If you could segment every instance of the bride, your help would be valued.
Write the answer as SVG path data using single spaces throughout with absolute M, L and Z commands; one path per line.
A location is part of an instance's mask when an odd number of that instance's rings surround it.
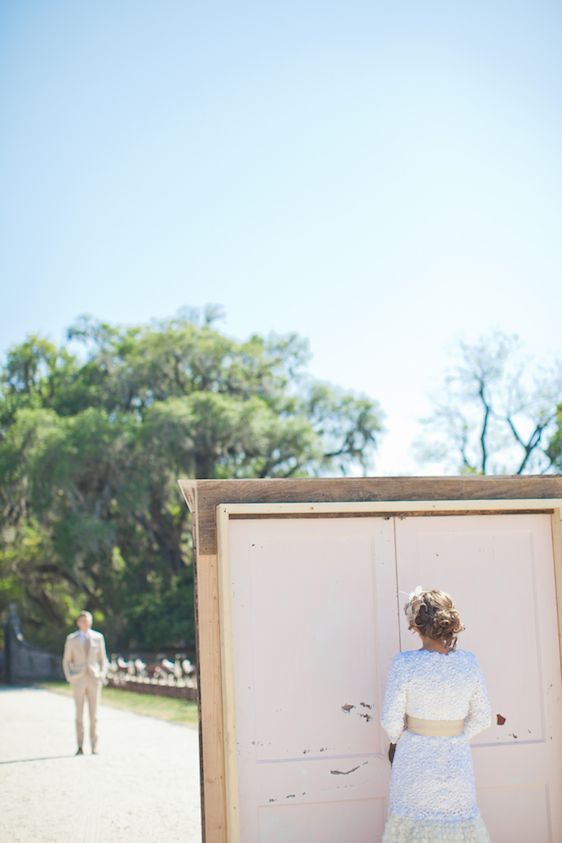
M 409 596 L 404 608 L 411 629 L 420 635 L 422 648 L 397 653 L 390 664 L 380 721 L 391 741 L 389 756 L 392 766 L 390 780 L 388 813 L 381 843 L 490 843 L 490 837 L 478 808 L 470 744 L 470 738 L 491 725 L 491 709 L 485 680 L 475 654 L 468 650 L 456 649 L 457 633 L 464 629 L 452 599 L 447 593 L 436 589 L 424 590 L 419 585 Z

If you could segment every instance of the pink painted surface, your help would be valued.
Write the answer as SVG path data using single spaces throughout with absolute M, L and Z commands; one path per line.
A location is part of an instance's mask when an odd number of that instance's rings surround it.
M 405 629 L 402 593 L 419 584 L 449 589 L 457 601 L 467 628 L 458 644 L 476 652 L 488 678 L 494 710 L 508 718 L 504 726 L 493 726 L 472 741 L 481 808 L 495 843 L 562 840 L 560 817 L 560 786 L 562 759 L 560 688 L 552 554 L 549 519 L 544 515 L 392 518 L 232 519 L 229 528 L 240 827 L 242 843 L 339 843 L 343 840 L 370 843 L 380 840 L 386 812 L 389 771 L 387 738 L 378 721 L 388 665 L 395 651 L 420 645 Z
M 389 768 L 386 739 L 377 721 L 385 683 L 384 669 L 398 646 L 398 630 L 392 596 L 395 584 L 393 521 L 384 518 L 336 519 L 232 520 L 229 530 L 232 584 L 237 736 L 238 740 L 241 841 L 257 841 L 303 843 L 369 839 L 382 825 L 386 807 Z M 380 636 L 378 625 L 391 632 Z
M 425 588 L 438 587 L 452 594 L 467 629 L 460 634 L 458 646 L 475 651 L 488 682 L 494 724 L 471 741 L 480 808 L 494 843 L 556 843 L 562 840 L 562 696 L 554 572 L 550 518 L 545 514 L 414 517 L 396 521 L 398 588 L 408 590 L 420 582 Z M 400 618 L 401 650 L 419 647 L 418 639 L 408 631 L 403 611 Z M 504 725 L 497 725 L 497 713 L 506 718 Z

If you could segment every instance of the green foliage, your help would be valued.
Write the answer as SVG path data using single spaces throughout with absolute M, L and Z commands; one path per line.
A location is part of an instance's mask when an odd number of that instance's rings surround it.
M 553 466 L 557 472 L 562 472 L 562 402 L 557 407 L 555 420 L 556 422 L 556 428 L 548 445 L 547 452 Z
M 107 633 L 109 648 L 194 647 L 193 568 L 189 515 L 179 495 L 176 478 L 284 477 L 366 470 L 382 427 L 377 403 L 310 379 L 304 370 L 309 357 L 306 343 L 296 335 L 262 337 L 257 334 L 240 343 L 216 329 L 217 310 L 183 312 L 171 319 L 130 327 L 111 325 L 84 316 L 68 329 L 66 344 L 59 348 L 41 337 L 33 336 L 7 352 L 0 383 L 0 610 L 17 601 L 28 639 L 60 648 L 62 630 L 72 627 L 77 609 L 87 607 Z
M 156 718 L 181 725 L 197 727 L 198 721 L 198 709 L 197 702 L 185 699 L 168 697 L 106 686 L 102 692 L 103 704 L 142 715 Z M 72 697 L 72 689 L 66 681 L 55 681 L 38 682 L 39 687 L 68 697 Z

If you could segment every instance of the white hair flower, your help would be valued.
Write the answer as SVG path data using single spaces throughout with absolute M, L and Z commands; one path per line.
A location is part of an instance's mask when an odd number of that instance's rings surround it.
M 422 586 L 418 585 L 413 591 L 409 592 L 408 597 L 410 601 L 415 597 L 421 594 L 424 590 Z
M 407 596 L 409 603 L 414 597 L 418 596 L 426 590 L 420 585 L 417 585 L 414 590 L 409 592 L 402 590 L 399 591 L 400 594 Z

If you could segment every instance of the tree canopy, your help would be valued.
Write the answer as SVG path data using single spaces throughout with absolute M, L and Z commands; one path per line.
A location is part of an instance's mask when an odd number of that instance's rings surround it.
M 382 410 L 376 401 L 311 378 L 305 370 L 310 357 L 307 342 L 295 334 L 262 336 L 255 334 L 241 342 L 218 330 L 219 310 L 210 306 L 202 311 L 186 310 L 169 319 L 126 327 L 83 316 L 67 329 L 65 342 L 60 345 L 35 334 L 7 351 L 0 377 L 0 609 L 16 600 L 30 640 L 60 649 L 61 630 L 72 624 L 78 608 L 89 608 L 108 634 L 109 649 L 183 647 L 194 650 L 193 573 L 189 515 L 178 491 L 177 478 L 284 477 L 367 471 L 382 430 Z
M 524 353 L 519 336 L 495 329 L 472 343 L 460 341 L 455 349 L 438 390 L 433 397 L 431 414 L 423 419 L 424 433 L 413 443 L 421 461 L 436 460 L 462 474 L 521 474 L 558 472 L 562 467 L 562 438 L 560 432 L 562 424 L 562 359 L 554 357 L 541 365 Z

